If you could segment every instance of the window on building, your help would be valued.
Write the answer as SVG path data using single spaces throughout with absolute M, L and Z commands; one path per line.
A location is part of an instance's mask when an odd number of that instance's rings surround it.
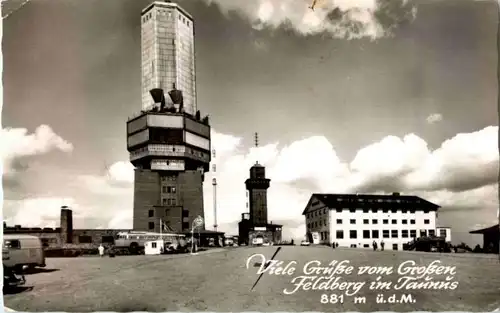
M 391 213 L 397 213 L 397 209 L 391 209 Z
M 182 222 L 182 229 L 189 229 L 189 222 Z
M 383 222 L 383 224 L 388 224 L 389 223 L 388 219 L 384 219 Z
M 402 224 L 408 224 L 408 220 L 407 219 L 403 219 L 402 222 Z
M 413 214 L 417 211 L 415 209 L 411 209 L 408 211 L 412 214 Z
M 429 211 L 428 209 L 424 209 L 423 211 L 425 215 L 426 214 L 430 212 Z
M 404 208 L 401 212 L 404 214 L 406 214 L 408 211 L 405 209 Z
M 396 219 L 392 219 L 391 223 L 393 224 L 397 224 L 397 220 Z
M 109 236 L 102 236 L 101 238 L 101 242 L 103 243 L 107 243 L 114 244 L 114 238 L 115 237 L 107 235 Z
M 350 219 L 350 224 L 356 224 L 356 220 L 354 219 Z
M 369 239 L 370 237 L 370 230 L 363 230 L 363 238 L 365 239 Z
M 441 229 L 439 230 L 440 236 L 441 237 L 446 237 L 446 229 Z
M 365 248 L 369 248 L 369 244 L 364 244 L 363 247 Z
M 356 209 L 355 208 L 351 208 L 348 210 L 352 213 L 355 213 L 356 211 Z
M 342 230 L 337 230 L 336 233 L 336 238 L 339 239 L 343 239 L 344 237 L 344 231 Z
M 363 224 L 369 224 L 369 219 L 364 219 L 363 222 Z
M 163 193 L 167 193 L 167 187 L 166 186 L 162 186 L 162 191 Z
M 341 208 L 336 208 L 336 212 L 338 213 L 340 213 L 344 210 Z
M 327 209 L 325 208 L 324 207 L 323 213 L 326 214 L 327 213 Z
M 156 242 L 152 242 L 152 248 L 156 248 L 157 247 L 157 243 Z
M 165 215 L 168 216 L 170 212 L 170 209 L 165 209 Z
M 382 211 L 383 213 L 387 213 L 390 211 L 387 209 L 383 209 Z
M 428 219 L 424 219 L 424 224 L 429 224 L 430 222 L 430 220 Z
M 363 208 L 363 213 L 369 213 L 369 209 L 367 208 Z
M 92 237 L 87 235 L 83 235 L 78 237 L 79 241 L 79 243 L 84 244 L 92 243 Z
M 415 220 L 413 219 L 411 219 L 410 222 L 410 224 L 415 224 Z
M 357 239 L 357 230 L 351 230 L 349 231 L 350 237 L 350 239 Z
M 393 250 L 398 250 L 398 244 L 393 244 L 393 248 L 392 246 Z
M 379 230 L 372 230 L 372 238 L 374 239 L 378 239 L 379 237 Z
M 410 237 L 412 238 L 416 238 L 416 230 L 410 230 Z
M 426 230 L 420 230 L 420 237 L 424 237 L 427 235 L 426 232 L 427 234 Z
M 149 210 L 148 213 L 148 217 L 154 217 L 154 210 Z
M 185 217 L 189 217 L 189 210 L 184 210 L 183 208 L 182 213 L 182 217 L 184 218 Z
M 435 236 L 435 230 L 433 229 L 429 229 L 428 232 L 429 236 Z
M 154 224 L 156 223 L 152 222 L 149 222 L 148 225 L 149 230 L 153 230 L 155 225 Z
M 389 238 L 389 230 L 383 230 L 383 238 Z
M 337 219 L 336 222 L 338 224 L 342 224 L 342 219 Z
M 402 230 L 401 233 L 402 236 L 400 237 L 404 238 L 408 238 L 408 230 Z
M 398 238 L 398 230 L 391 230 L 391 238 Z
M 378 209 L 377 208 L 373 208 L 372 211 L 373 213 L 377 213 L 378 211 Z
M 378 224 L 378 220 L 376 219 L 372 219 L 372 224 Z
M 167 199 L 163 198 L 162 198 L 162 205 L 165 206 L 167 205 Z

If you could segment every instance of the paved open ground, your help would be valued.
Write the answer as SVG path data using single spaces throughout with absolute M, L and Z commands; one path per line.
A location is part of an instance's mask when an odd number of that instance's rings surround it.
M 460 311 L 491 312 L 500 306 L 500 264 L 496 255 L 427 254 L 423 253 L 360 250 L 356 249 L 331 249 L 324 247 L 283 247 L 276 258 L 285 261 L 297 260 L 299 273 L 306 262 L 316 259 L 326 264 L 334 260 L 350 260 L 353 266 L 375 265 L 396 266 L 407 260 L 414 260 L 420 265 L 426 265 L 435 260 L 457 267 L 456 281 L 460 282 L 456 290 L 426 291 L 407 291 L 415 299 L 415 303 L 376 303 L 376 295 L 382 292 L 363 288 L 356 296 L 366 296 L 366 303 L 355 303 L 354 297 L 345 297 L 343 304 L 320 304 L 320 298 L 323 291 L 298 291 L 292 295 L 284 295 L 283 290 L 293 287 L 290 281 L 293 277 L 264 275 L 252 292 L 251 288 L 258 276 L 256 267 L 246 268 L 246 259 L 254 253 L 261 253 L 270 258 L 277 247 L 260 247 L 213 251 L 192 256 L 188 255 L 162 256 L 133 256 L 110 258 L 86 257 L 67 259 L 48 259 L 48 265 L 45 272 L 27 275 L 27 285 L 33 288 L 4 296 L 5 306 L 21 311 L 188 311 L 391 311 Z M 371 282 L 375 277 L 365 275 L 356 277 L 351 274 L 352 280 Z M 395 282 L 398 278 L 393 275 L 386 278 Z M 386 296 L 396 291 L 388 291 Z

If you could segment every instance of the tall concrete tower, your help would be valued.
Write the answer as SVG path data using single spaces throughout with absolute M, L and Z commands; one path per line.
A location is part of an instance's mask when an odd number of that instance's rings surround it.
M 250 178 L 245 181 L 246 189 L 248 190 L 250 219 L 250 221 L 254 226 L 259 225 L 268 225 L 268 219 L 267 196 L 267 190 L 270 186 L 270 179 L 266 178 L 265 167 L 256 162 L 256 164 L 250 168 Z M 258 147 L 258 134 L 255 132 L 255 146 Z
M 195 70 L 194 35 L 194 21 L 190 14 L 175 3 L 156 1 L 145 8 L 142 12 L 141 34 L 142 56 L 142 109 L 149 109 L 154 103 L 149 94 L 150 89 L 157 88 L 169 90 L 174 87 L 183 91 L 184 101 L 183 105 L 186 113 L 193 114 L 197 111 Z M 167 104 L 173 104 L 170 99 L 166 99 Z
M 135 167 L 133 222 L 134 230 L 152 231 L 159 232 L 161 227 L 169 228 L 176 232 L 189 231 L 194 219 L 200 214 L 204 218 L 203 191 L 204 172 L 209 171 L 211 142 L 209 120 L 208 116 L 202 118 L 196 108 L 194 59 L 194 23 L 190 15 L 176 4 L 168 2 L 154 2 L 142 11 L 142 110 L 127 121 L 127 149 L 130 154 L 130 161 Z

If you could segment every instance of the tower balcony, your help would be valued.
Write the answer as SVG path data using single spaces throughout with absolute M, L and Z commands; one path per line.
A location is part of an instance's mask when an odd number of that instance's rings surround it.
M 208 124 L 208 119 L 200 119 L 198 114 L 194 117 L 185 113 L 179 113 L 148 111 L 136 117 L 131 119 L 127 123 L 127 149 L 130 153 L 130 160 L 135 166 L 145 168 L 161 170 L 172 170 L 179 171 L 203 168 L 204 172 L 209 171 L 209 166 L 211 159 L 211 148 L 210 127 Z

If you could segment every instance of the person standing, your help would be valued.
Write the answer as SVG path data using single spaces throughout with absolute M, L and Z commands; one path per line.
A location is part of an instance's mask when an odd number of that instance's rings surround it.
M 374 240 L 372 244 L 374 252 L 375 251 L 377 250 L 377 244 L 375 240 Z
M 98 249 L 100 257 L 103 257 L 104 255 L 104 251 L 105 249 L 101 243 Z
M 384 251 L 384 248 L 385 244 L 383 240 L 382 240 L 380 244 L 381 246 L 381 251 Z

